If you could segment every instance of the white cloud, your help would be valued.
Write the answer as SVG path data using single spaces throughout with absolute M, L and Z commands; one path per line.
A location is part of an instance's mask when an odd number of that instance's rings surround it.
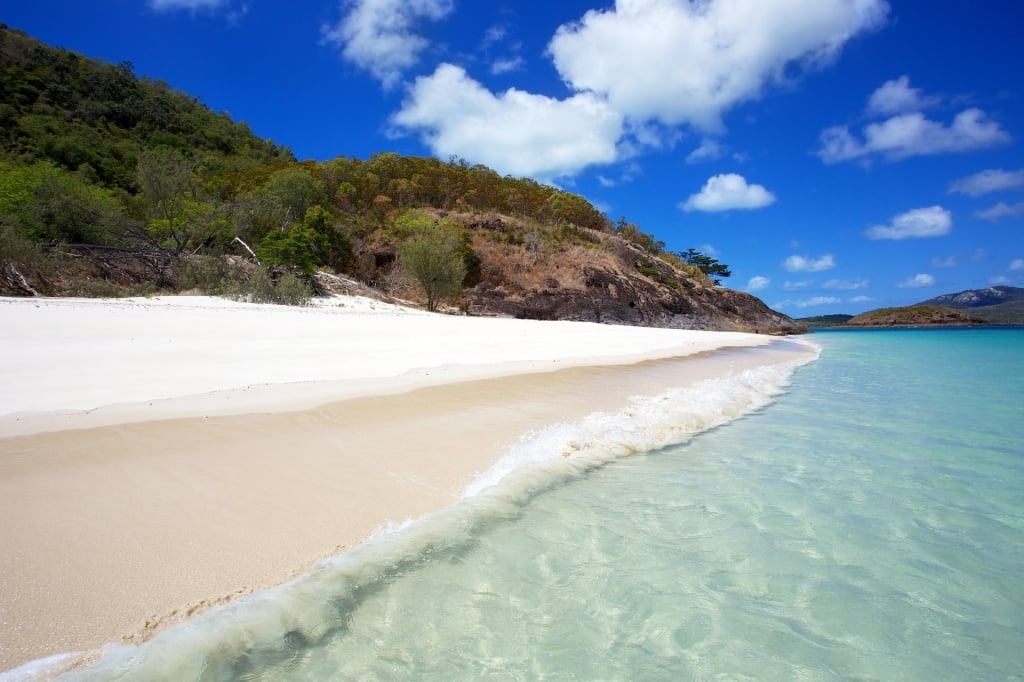
M 990 284 L 995 285 L 1004 285 L 1009 284 L 1011 280 L 1007 276 L 1000 275 L 990 278 Z
M 997 222 L 1004 218 L 1011 218 L 1024 215 L 1024 202 L 1015 203 L 1011 205 L 1004 202 L 1000 202 L 987 209 L 974 213 L 975 217 L 992 222 Z
M 817 296 L 803 301 L 797 302 L 795 306 L 802 308 L 824 305 L 835 304 L 840 302 L 840 299 L 832 296 Z
M 719 159 L 723 155 L 723 151 L 719 143 L 713 139 L 709 138 L 705 138 L 698 147 L 688 154 L 685 161 L 690 164 Z
M 1007 143 L 1011 138 L 996 122 L 988 120 L 987 114 L 973 107 L 958 114 L 949 127 L 926 118 L 919 112 L 899 115 L 878 123 L 872 123 L 864 129 L 862 140 L 853 135 L 845 125 L 826 129 L 820 136 L 821 147 L 817 153 L 825 163 L 834 163 L 862 158 L 877 154 L 892 160 L 898 160 L 914 156 L 973 151 Z
M 712 244 L 706 243 L 701 245 L 697 250 L 708 256 L 715 257 L 719 255 L 718 251 Z
M 786 300 L 779 303 L 773 307 L 781 309 L 790 307 L 803 308 L 814 307 L 824 305 L 832 305 L 840 303 L 841 299 L 830 296 L 816 296 L 808 299 L 796 300 Z
M 490 71 L 494 76 L 521 70 L 525 67 L 525 60 L 519 56 L 514 57 L 496 59 L 491 65 Z
M 848 299 L 848 303 L 860 303 L 869 302 L 875 299 L 870 297 L 862 295 L 858 295 L 860 296 L 855 296 Z
M 995 192 L 1024 189 L 1024 169 L 1013 171 L 1007 171 L 1000 169 L 989 169 L 958 180 L 952 183 L 949 188 L 949 193 L 958 193 L 977 196 Z
M 810 258 L 798 255 L 794 255 L 789 257 L 784 261 L 783 266 L 788 272 L 818 272 L 833 269 L 836 265 L 834 258 L 830 253 L 817 258 Z
M 897 284 L 897 287 L 904 288 L 919 288 L 935 285 L 935 279 L 932 275 L 928 274 L 919 273 Z
M 938 268 L 951 268 L 959 266 L 956 256 L 948 256 L 950 257 L 942 258 L 936 257 L 931 259 L 932 266 Z
M 401 80 L 403 72 L 417 63 L 421 52 L 429 46 L 428 41 L 413 31 L 415 24 L 423 20 L 439 21 L 453 10 L 453 0 L 350 0 L 346 3 L 350 8 L 349 12 L 336 26 L 323 28 L 324 40 L 341 48 L 344 58 L 369 72 L 387 88 L 393 87 Z
M 721 174 L 710 177 L 699 193 L 690 196 L 680 207 L 684 211 L 714 212 L 738 209 L 746 210 L 762 208 L 775 202 L 775 196 L 760 185 L 749 185 L 743 176 L 736 174 Z
M 924 96 L 920 89 L 910 87 L 908 76 L 904 75 L 895 80 L 887 81 L 870 96 L 867 109 L 869 113 L 884 116 L 918 111 L 938 103 L 938 98 Z
M 167 11 L 181 9 L 187 10 L 214 9 L 227 5 L 230 0 L 149 0 L 149 6 L 156 11 Z
M 590 165 L 611 163 L 617 159 L 616 143 L 623 129 L 623 119 L 599 98 L 585 92 L 561 101 L 511 88 L 497 96 L 471 78 L 459 67 L 443 63 L 432 75 L 419 77 L 411 87 L 401 110 L 392 117 L 393 124 L 406 130 L 419 132 L 424 142 L 439 157 L 460 156 L 491 167 L 500 173 L 549 179 L 573 174 Z
M 804 280 L 800 281 L 786 281 L 783 286 L 784 291 L 797 291 L 809 288 L 815 284 L 815 280 Z
M 746 288 L 747 291 L 757 291 L 765 289 L 770 285 L 771 281 L 769 278 L 762 276 L 753 276 L 748 282 Z
M 655 119 L 669 125 L 688 123 L 707 131 L 721 131 L 721 114 L 738 103 L 758 98 L 769 84 L 782 81 L 793 72 L 792 66 L 811 67 L 827 64 L 853 36 L 882 25 L 889 9 L 886 0 L 716 0 L 617 0 L 613 9 L 589 10 L 580 21 L 561 26 L 547 48 L 562 79 L 577 91 L 593 92 L 605 97 L 616 110 L 635 120 Z
M 1010 262 L 1009 269 L 1010 271 L 1024 270 L 1024 258 L 1017 258 Z
M 867 288 L 870 286 L 869 280 L 865 279 L 843 280 L 837 279 L 830 279 L 821 286 L 825 289 L 848 290 L 855 290 Z
M 896 216 L 892 219 L 890 224 L 873 226 L 867 229 L 864 234 L 870 239 L 883 239 L 900 240 L 910 238 L 921 238 L 942 236 L 951 232 L 953 223 L 951 213 L 940 206 L 915 209 Z

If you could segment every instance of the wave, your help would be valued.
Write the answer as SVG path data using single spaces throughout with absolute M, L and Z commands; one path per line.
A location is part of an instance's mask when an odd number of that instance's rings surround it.
M 30 663 L 0 676 L 3 681 L 53 676 L 56 666 L 65 670 L 71 660 L 90 667 L 67 672 L 60 679 L 73 680 L 195 679 L 200 681 L 255 678 L 263 668 L 289 667 L 303 658 L 304 652 L 344 635 L 352 615 L 366 598 L 387 588 L 398 577 L 426 563 L 453 557 L 491 528 L 518 518 L 532 498 L 615 460 L 677 444 L 764 407 L 785 390 L 796 367 L 814 358 L 805 356 L 799 360 L 755 367 L 651 396 L 631 398 L 626 408 L 610 413 L 595 413 L 576 423 L 559 424 L 527 434 L 492 467 L 468 486 L 458 504 L 421 518 L 384 527 L 355 549 L 318 563 L 311 571 L 285 584 L 239 599 L 167 629 L 141 645 L 109 645 L 87 656 L 59 656 Z

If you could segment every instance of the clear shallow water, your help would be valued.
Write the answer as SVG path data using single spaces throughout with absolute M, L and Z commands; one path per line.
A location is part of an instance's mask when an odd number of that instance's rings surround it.
M 657 447 L 766 404 L 787 375 L 770 369 L 637 403 L 627 412 L 540 434 L 513 454 L 512 478 L 389 538 L 325 564 L 313 577 L 227 607 L 165 633 L 143 648 L 112 650 L 105 664 L 75 679 L 697 679 L 818 680 L 841 679 L 1024 679 L 1024 330 L 832 332 L 813 337 L 825 349 L 820 360 L 797 370 L 787 393 L 753 414 L 670 447 Z

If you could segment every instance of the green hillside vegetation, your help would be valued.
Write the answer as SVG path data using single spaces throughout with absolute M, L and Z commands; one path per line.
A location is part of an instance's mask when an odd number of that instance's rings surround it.
M 326 269 L 378 288 L 413 295 L 408 272 L 396 277 L 401 262 L 410 260 L 423 230 L 410 230 L 409 224 L 444 225 L 462 282 L 420 294 L 432 308 L 441 299 L 454 299 L 459 289 L 485 280 L 513 288 L 529 284 L 515 281 L 525 265 L 560 256 L 568 264 L 588 253 L 619 253 L 642 275 L 676 289 L 687 278 L 711 287 L 709 276 L 729 276 L 728 267 L 696 252 L 668 253 L 664 244 L 623 218 L 614 224 L 581 196 L 527 179 L 512 178 L 456 158 L 445 161 L 383 153 L 364 160 L 342 157 L 325 162 L 297 161 L 286 147 L 259 138 L 246 126 L 159 81 L 135 77 L 131 63 L 109 65 L 39 43 L 27 35 L 0 25 L 0 292 L 54 295 L 106 295 L 192 289 L 220 293 L 270 286 L 271 291 L 287 274 L 289 287 L 316 287 L 312 272 Z
M 830 327 L 844 324 L 853 318 L 853 315 L 843 314 L 832 314 L 830 315 L 824 315 L 800 318 L 796 318 L 797 321 L 809 327 Z
M 885 308 L 863 313 L 854 317 L 848 321 L 842 326 L 855 327 L 929 326 L 983 325 L 987 322 L 964 311 L 938 306 L 917 305 L 905 307 Z
M 987 306 L 982 306 L 969 309 L 970 314 L 993 323 L 1013 325 L 1024 325 L 1024 300 L 1018 300 Z

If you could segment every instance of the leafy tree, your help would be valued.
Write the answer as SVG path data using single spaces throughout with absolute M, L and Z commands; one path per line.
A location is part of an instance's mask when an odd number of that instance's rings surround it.
M 269 197 L 280 207 L 285 220 L 299 220 L 318 199 L 322 192 L 313 176 L 301 168 L 286 168 L 271 175 L 260 192 Z
M 111 243 L 123 218 L 121 206 L 108 190 L 84 182 L 79 176 L 45 162 L 39 162 L 27 167 L 0 162 L 0 216 L 19 226 L 25 235 L 37 241 L 56 241 L 74 243 Z
M 181 252 L 192 241 L 193 236 L 187 211 L 191 190 L 194 163 L 177 150 L 164 147 L 153 150 L 147 150 L 138 156 L 137 178 L 150 220 L 150 230 L 155 240 L 172 242 L 177 252 Z
M 294 224 L 287 228 L 271 232 L 265 237 L 257 250 L 257 255 L 261 260 L 271 264 L 294 266 L 309 274 L 320 265 L 329 265 L 333 267 L 345 267 L 352 259 L 352 244 L 346 237 L 336 230 L 329 214 L 320 205 L 308 208 L 302 222 Z
M 436 222 L 421 212 L 416 211 L 405 214 L 402 229 L 410 235 L 399 249 L 400 264 L 419 284 L 427 300 L 427 309 L 435 312 L 441 300 L 456 296 L 461 290 L 467 271 L 465 254 L 466 244 L 458 228 L 448 220 Z
M 721 284 L 721 278 L 726 278 L 731 276 L 731 270 L 726 264 L 722 263 L 708 255 L 702 253 L 693 248 L 689 248 L 686 252 L 681 252 L 676 255 L 687 264 L 697 267 L 709 277 L 716 286 Z

